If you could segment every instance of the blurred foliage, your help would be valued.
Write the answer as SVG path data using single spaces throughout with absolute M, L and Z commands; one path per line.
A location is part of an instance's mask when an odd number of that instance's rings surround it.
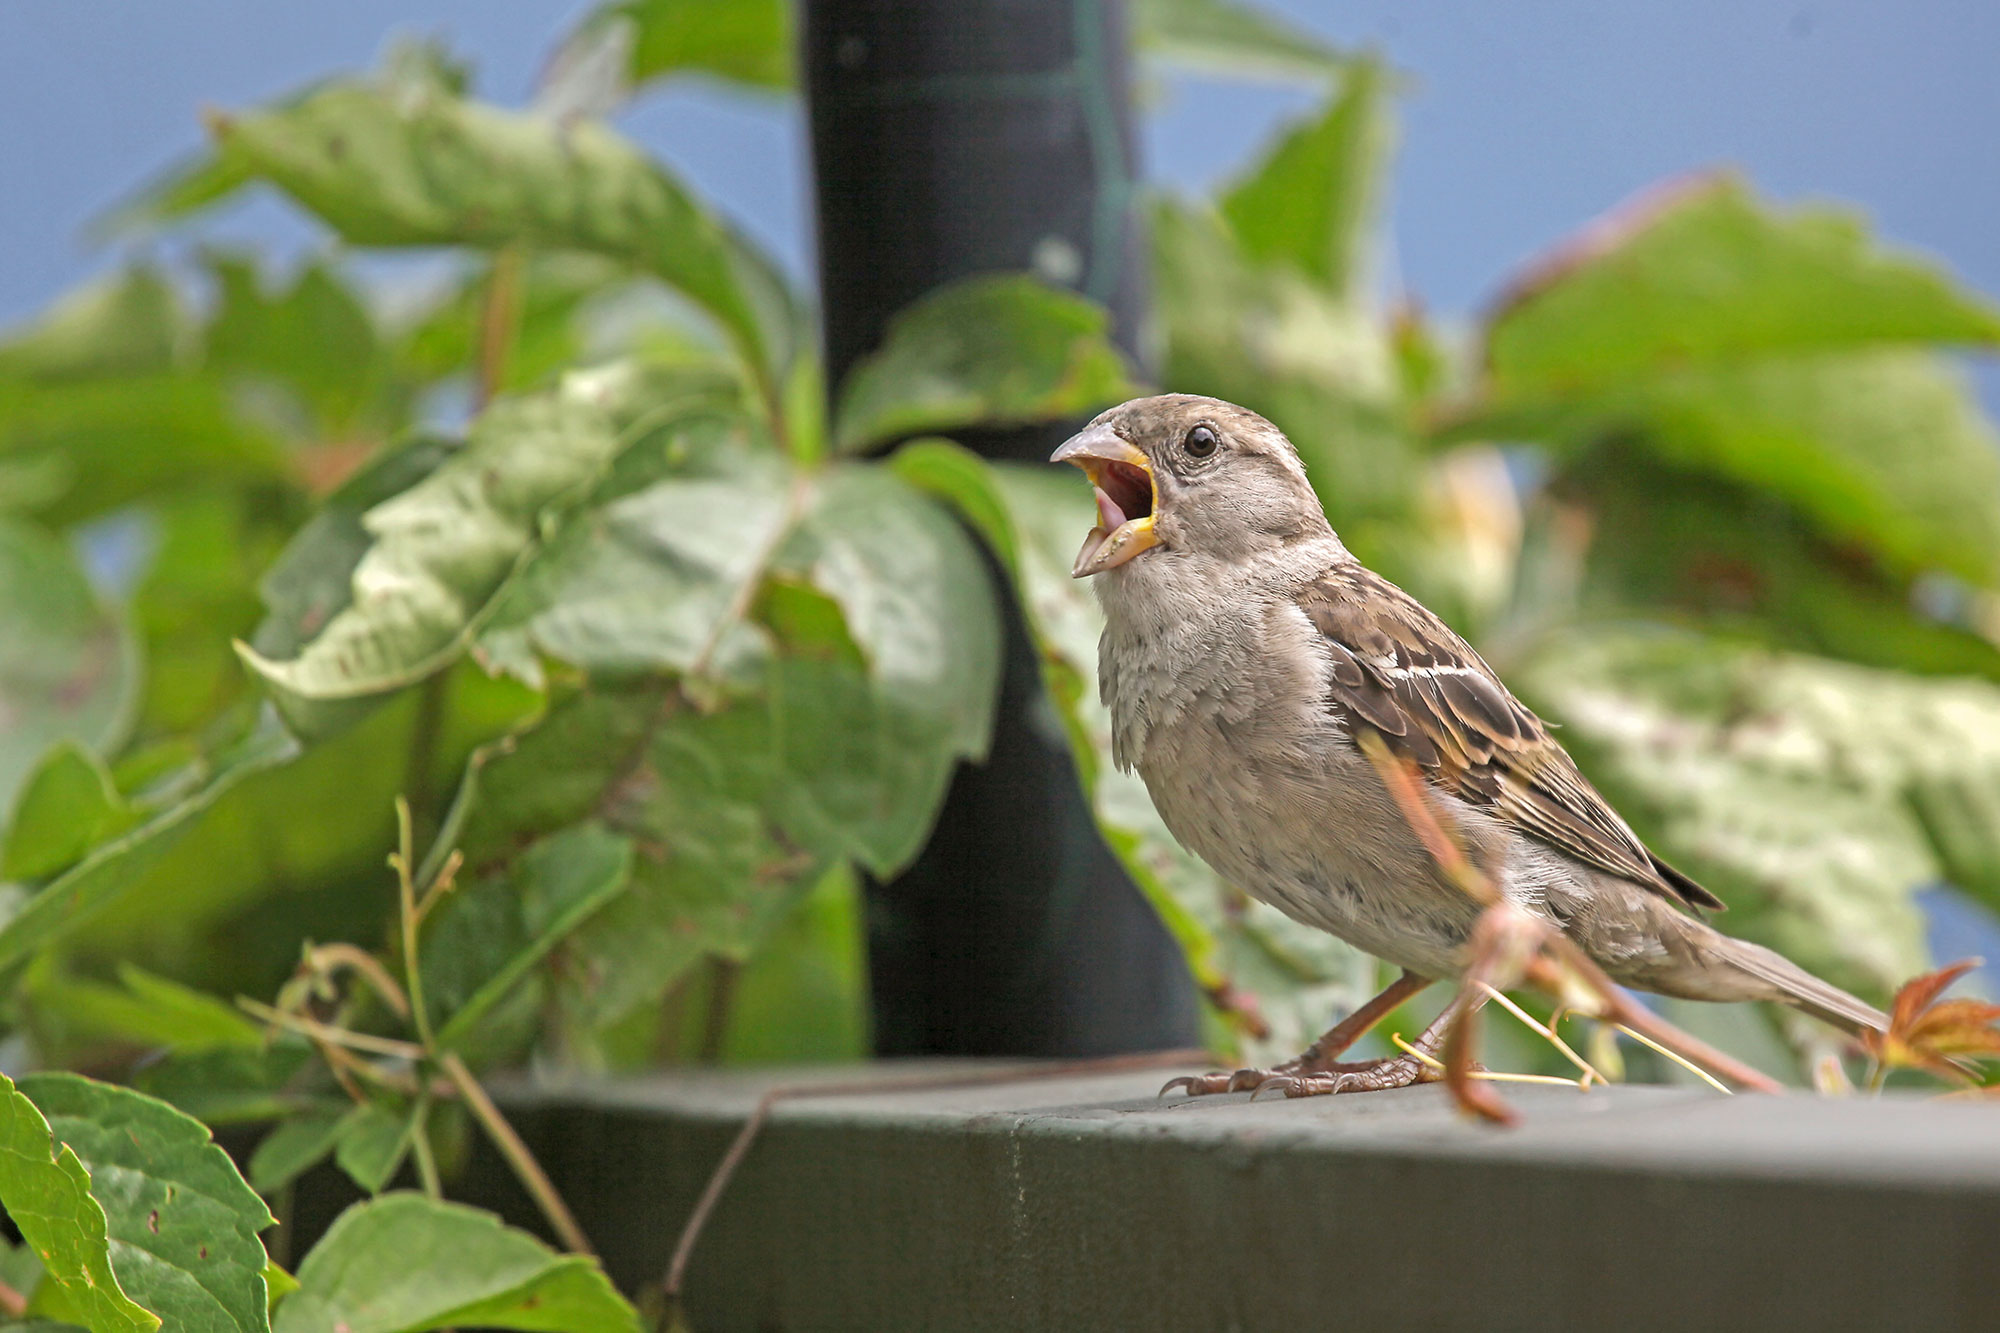
M 328 244 L 295 266 L 196 243 L 181 264 L 140 258 L 0 339 L 0 853 L 0 955 L 7 1022 L 32 1062 L 124 1078 L 132 1089 L 56 1074 L 10 1087 L 0 1202 L 39 1228 L 5 1266 L 34 1316 L 144 1330 L 154 1308 L 208 1330 L 299 1328 L 635 1328 L 598 1268 L 435 1198 L 382 1191 L 412 1175 L 433 1193 L 467 1132 L 499 1134 L 466 1071 L 518 1064 L 623 1070 L 683 1060 L 852 1058 L 868 1045 L 859 876 L 893 874 L 919 852 L 955 766 L 984 753 L 998 677 L 1000 596 L 1017 595 L 1103 832 L 1183 948 L 1224 1047 L 1287 1055 L 1374 983 L 1371 960 L 1228 890 L 1170 839 L 1136 779 L 1111 767 L 1094 682 L 1098 610 L 1066 569 L 1091 510 L 1084 488 L 1039 468 L 989 465 L 941 436 L 985 426 L 1077 418 L 1137 391 L 1096 307 L 1022 275 L 989 275 L 931 294 L 829 395 L 811 342 L 810 303 L 740 231 L 599 118 L 638 89 L 687 76 L 782 92 L 792 81 L 792 9 L 773 0 L 617 0 L 565 38 L 529 111 L 474 101 L 465 69 L 424 45 L 262 108 L 212 118 L 210 149 L 139 192 L 104 223 L 113 235 L 189 231 L 242 191 L 275 188 L 324 227 Z M 1737 906 L 1727 924 L 1878 1000 L 1927 963 L 1914 891 L 1942 879 L 2000 907 L 2000 454 L 1955 358 L 2000 343 L 2000 313 L 1926 260 L 1885 249 L 1844 212 L 1774 207 L 1728 176 L 1678 183 L 1583 229 L 1465 328 L 1380 304 L 1377 245 L 1394 136 L 1394 72 L 1226 0 L 1135 1 L 1140 49 L 1169 61 L 1300 80 L 1326 96 L 1215 198 L 1150 201 L 1162 384 L 1249 404 L 1289 432 L 1347 543 L 1467 631 L 1550 719 L 1646 837 Z M 249 1173 L 267 1196 L 329 1159 L 369 1192 L 292 1276 L 262 1265 L 260 1204 L 192 1120 L 275 1123 Z M 426 255 L 426 281 L 364 282 L 356 259 L 387 248 Z M 188 1258 L 179 1211 L 195 1206 L 224 1245 Z

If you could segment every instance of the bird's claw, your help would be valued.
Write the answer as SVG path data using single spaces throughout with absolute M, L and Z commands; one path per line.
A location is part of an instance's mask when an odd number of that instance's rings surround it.
M 1163 1086 L 1158 1095 L 1164 1097 L 1178 1090 L 1192 1097 L 1250 1091 L 1254 1094 L 1274 1079 L 1285 1077 L 1292 1071 L 1285 1066 L 1274 1069 L 1243 1068 L 1232 1071 L 1213 1071 L 1200 1075 L 1182 1076 L 1170 1080 Z

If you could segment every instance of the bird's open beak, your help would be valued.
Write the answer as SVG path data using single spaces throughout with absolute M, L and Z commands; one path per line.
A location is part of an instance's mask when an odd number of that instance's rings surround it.
M 1151 465 L 1145 454 L 1104 425 L 1094 425 L 1070 439 L 1052 455 L 1051 461 L 1072 463 L 1081 468 L 1093 484 L 1099 519 L 1087 536 L 1072 568 L 1073 578 L 1085 578 L 1116 567 L 1158 544 L 1155 528 L 1157 493 Z

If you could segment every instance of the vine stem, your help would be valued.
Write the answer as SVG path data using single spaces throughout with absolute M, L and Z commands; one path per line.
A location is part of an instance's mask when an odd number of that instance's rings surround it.
M 436 1042 L 423 990 L 418 956 L 419 910 L 413 875 L 414 856 L 412 818 L 408 801 L 399 796 L 396 801 L 398 832 L 398 851 L 393 860 L 398 882 L 400 923 L 406 986 L 412 1018 L 422 1047 L 427 1053 L 435 1050 Z
M 440 1067 L 457 1087 L 460 1096 L 532 1198 L 566 1249 L 574 1253 L 594 1256 L 596 1251 L 535 1157 L 455 1051 L 446 1051 L 437 1056 Z
M 961 1074 L 939 1074 L 772 1087 L 762 1094 L 711 1175 L 681 1231 L 661 1288 L 670 1307 L 677 1307 L 693 1249 L 726 1188 L 780 1101 L 813 1097 L 876 1094 L 890 1092 L 942 1090 L 1152 1068 L 1163 1065 L 1177 1065 L 1206 1058 L 1208 1052 L 1194 1049 L 1150 1052 L 1057 1063 L 1038 1068 L 1013 1068 Z

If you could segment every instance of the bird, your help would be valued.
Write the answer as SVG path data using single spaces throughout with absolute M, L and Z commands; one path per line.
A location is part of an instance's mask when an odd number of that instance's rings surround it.
M 1400 977 L 1289 1062 L 1178 1079 L 1167 1086 L 1196 1094 L 1276 1088 L 1291 1096 L 1388 1089 L 1436 1078 L 1434 1057 L 1462 996 L 1403 1055 L 1348 1063 L 1338 1057 L 1374 1023 L 1432 982 L 1465 974 L 1468 942 L 1482 909 L 1427 848 L 1366 751 L 1371 744 L 1421 774 L 1425 800 L 1504 900 L 1569 938 L 1617 983 L 1662 995 L 1708 1001 L 1779 1001 L 1853 1034 L 1886 1027 L 1882 1012 L 1761 945 L 1721 933 L 1701 915 L 1724 907 L 1715 895 L 1650 851 L 1552 735 L 1469 644 L 1411 595 L 1356 560 L 1333 530 L 1289 438 L 1256 412 L 1212 397 L 1164 393 L 1107 409 L 1054 452 L 1051 461 L 1079 466 L 1092 483 L 1098 514 L 1071 572 L 1093 582 L 1104 616 L 1097 671 L 1116 766 L 1139 774 L 1170 833 L 1235 888 L 1402 970 Z

